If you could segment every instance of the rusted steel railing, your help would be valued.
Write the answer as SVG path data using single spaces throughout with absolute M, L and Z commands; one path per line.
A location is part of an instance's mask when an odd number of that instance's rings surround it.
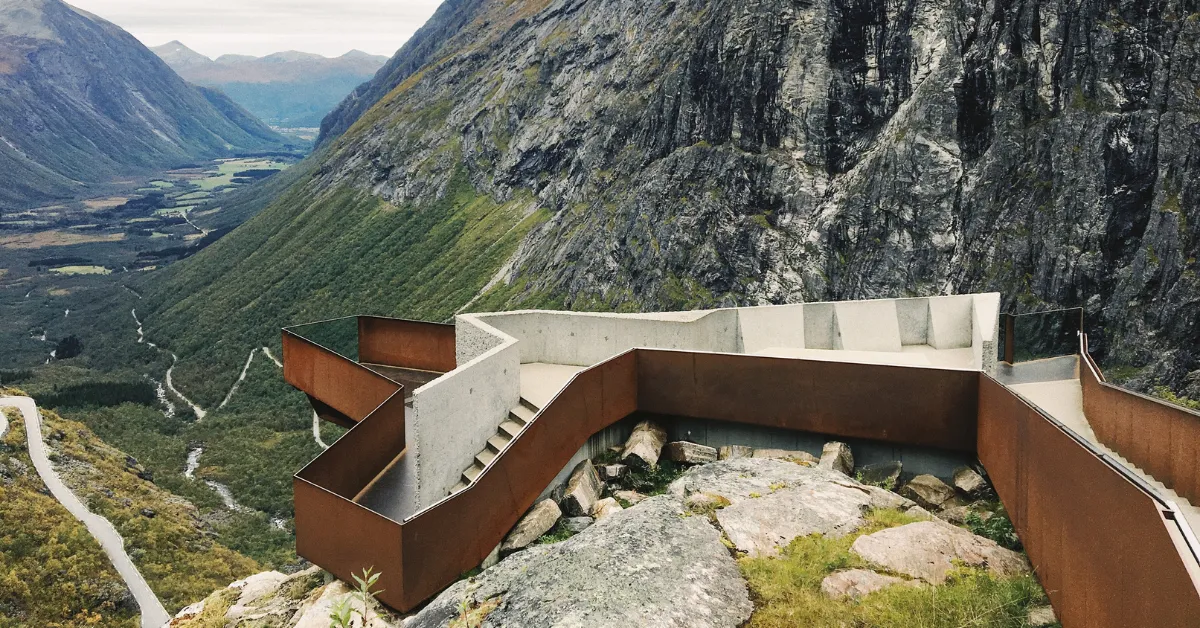
M 438 372 L 447 372 L 456 368 L 455 351 L 455 327 L 451 325 L 361 315 L 358 319 L 359 336 L 359 362 Z
M 978 454 L 1016 529 L 1064 627 L 1195 626 L 1200 614 L 1200 582 L 1197 578 L 1197 564 L 1176 510 L 1158 501 L 1148 487 L 1113 460 L 986 374 L 980 374 Z
M 965 451 L 979 451 L 1065 626 L 1186 625 L 1200 615 L 1199 569 L 1174 511 L 1075 436 L 986 375 L 972 371 L 825 362 L 735 354 L 636 349 L 579 372 L 468 487 L 402 521 L 391 520 L 354 501 L 387 466 L 403 462 L 403 408 L 401 387 L 295 477 L 297 552 L 343 580 L 369 566 L 381 572 L 382 602 L 402 610 L 413 609 L 482 561 L 590 436 L 638 410 Z M 292 359 L 350 362 L 364 386 L 374 381 L 354 362 L 318 346 L 327 356 L 295 351 Z M 343 377 L 345 364 L 315 368 Z M 359 384 L 346 379 L 350 392 Z
M 1081 358 L 1080 374 L 1084 411 L 1099 441 L 1194 504 L 1200 504 L 1200 414 L 1179 406 L 1109 384 L 1088 351 L 1087 336 L 1081 336 L 1080 354 Z

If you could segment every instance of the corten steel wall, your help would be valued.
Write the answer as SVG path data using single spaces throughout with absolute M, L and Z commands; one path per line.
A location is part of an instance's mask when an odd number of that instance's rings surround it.
M 456 367 L 455 350 L 455 327 L 452 325 L 367 316 L 359 316 L 358 320 L 359 336 L 359 362 L 447 373 Z
M 816 361 L 729 354 L 639 350 L 639 410 L 812 432 L 848 438 L 861 438 L 971 452 L 975 451 L 977 372 L 926 368 Z
M 1100 370 L 1088 352 L 1085 337 L 1081 345 L 1082 364 L 1080 372 L 1084 409 L 1098 440 L 1194 504 L 1200 502 L 1200 414 L 1171 404 L 1107 384 Z
M 282 336 L 284 377 L 287 382 L 354 421 L 360 421 L 397 391 L 397 383 L 285 329 Z
M 1162 505 L 1077 438 L 989 376 L 979 374 L 978 454 L 1016 529 L 1064 627 L 1196 626 L 1200 621 L 1200 582 L 1196 582 L 1196 564 L 1177 522 L 1166 516 Z
M 285 331 L 284 338 L 285 379 L 303 390 L 301 383 L 316 381 L 316 390 L 306 389 L 310 396 L 321 399 L 354 426 L 293 478 L 297 552 L 346 581 L 367 566 L 401 565 L 400 524 L 353 502 L 358 493 L 390 465 L 405 448 L 405 410 L 403 386 L 325 348 Z M 379 587 L 401 588 L 402 575 L 397 568 L 381 576 Z

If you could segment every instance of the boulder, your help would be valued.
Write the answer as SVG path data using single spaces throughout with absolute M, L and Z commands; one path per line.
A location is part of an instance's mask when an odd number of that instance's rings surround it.
M 938 518 L 956 525 L 961 525 L 965 523 L 968 516 L 972 511 L 969 505 L 961 505 L 943 509 L 937 516 Z
M 968 496 L 979 496 L 986 492 L 988 488 L 988 482 L 984 477 L 972 469 L 964 466 L 959 468 L 954 472 L 952 480 L 953 486 Z
M 717 449 L 685 441 L 676 441 L 668 444 L 667 449 L 668 458 L 673 461 L 690 464 L 702 464 L 717 461 Z
M 1056 625 L 1058 620 L 1051 606 L 1042 606 L 1029 609 L 1027 616 L 1027 623 L 1030 628 L 1044 628 Z
M 590 460 L 584 460 L 577 465 L 565 486 L 561 501 L 562 509 L 569 516 L 585 516 L 589 515 L 594 505 L 600 498 L 604 486 Z
M 726 460 L 753 457 L 754 449 L 748 446 L 736 445 L 727 445 L 719 448 L 718 455 L 718 460 Z
M 594 521 L 590 516 L 581 516 L 579 517 L 569 517 L 562 519 L 563 527 L 570 532 L 574 534 L 581 532 L 592 525 Z
M 699 514 L 709 514 L 715 511 L 730 505 L 731 501 L 719 494 L 708 492 L 700 492 L 688 496 L 684 501 L 684 505 L 685 509 L 691 512 Z
M 635 505 L 648 498 L 647 496 L 632 490 L 622 490 L 620 491 L 615 491 L 612 495 L 616 498 L 631 505 Z
M 756 449 L 751 456 L 754 458 L 779 459 L 797 463 L 815 466 L 819 463 L 819 459 L 815 456 L 806 451 L 794 450 L 772 449 Z
M 851 569 L 834 573 L 826 577 L 821 584 L 821 591 L 829 597 L 836 599 L 850 598 L 857 599 L 874 592 L 892 586 L 900 585 L 907 586 L 919 586 L 919 582 L 886 575 L 864 569 Z
M 943 584 L 948 573 L 958 564 L 986 568 L 995 575 L 1010 576 L 1030 571 L 1029 565 L 1022 555 L 1001 547 L 992 541 L 945 522 L 935 520 L 913 523 L 858 537 L 851 546 L 851 551 L 869 562 L 897 572 L 935 584 Z
M 919 505 L 931 511 L 936 511 L 942 509 L 944 505 L 951 507 L 958 504 L 947 503 L 955 497 L 954 490 L 939 479 L 934 476 L 926 474 L 916 476 L 900 490 L 900 494 L 914 501 Z
M 849 446 L 841 442 L 833 441 L 825 444 L 819 462 L 818 466 L 822 468 L 833 470 L 849 476 L 853 476 L 854 468 L 854 460 Z
M 505 539 L 501 546 L 500 554 L 504 555 L 524 548 L 551 529 L 557 522 L 562 514 L 558 505 L 552 499 L 546 499 L 537 504 L 522 518 Z
M 615 499 L 610 497 L 598 501 L 593 508 L 591 514 L 595 521 L 599 521 L 615 513 L 624 510 L 621 506 Z
M 406 628 L 443 628 L 459 617 L 460 604 L 472 605 L 502 597 L 503 602 L 487 615 L 487 626 L 606 626 L 734 628 L 749 620 L 753 607 L 736 563 L 720 540 L 720 533 L 703 517 L 682 517 L 678 501 L 668 495 L 648 499 L 637 508 L 615 513 L 602 525 L 596 525 L 560 543 L 535 546 L 513 555 L 478 576 L 454 583 L 407 622 Z
M 627 475 L 629 470 L 627 465 L 621 464 L 610 464 L 596 467 L 601 479 L 606 482 L 618 480 Z
M 147 518 L 154 518 L 157 512 L 152 509 L 148 508 L 143 508 L 139 511 L 141 515 Z
M 621 460 L 627 464 L 641 468 L 656 468 L 662 449 L 667 441 L 667 435 L 664 429 L 651 421 L 641 421 L 633 430 L 622 451 Z
M 857 470 L 857 477 L 861 482 L 890 489 L 894 488 L 898 485 L 903 466 L 901 461 L 886 462 L 864 465 Z

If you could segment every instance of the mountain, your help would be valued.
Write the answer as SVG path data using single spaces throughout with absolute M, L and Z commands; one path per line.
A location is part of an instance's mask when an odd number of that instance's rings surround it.
M 371 79 L 388 58 L 355 50 L 336 58 L 295 51 L 286 51 L 262 57 L 239 55 L 224 55 L 213 60 L 191 50 L 177 40 L 152 49 L 184 78 L 193 83 L 218 88 L 259 117 L 279 127 L 317 127 L 326 114 L 360 84 Z
M 155 337 L 170 338 L 182 361 L 176 380 L 208 397 L 235 377 L 246 348 L 277 337 L 279 326 L 357 312 L 443 320 L 459 310 L 545 305 L 581 309 L 660 309 L 998 290 L 1008 311 L 1085 305 L 1093 340 L 1108 362 L 1134 368 L 1141 380 L 1177 384 L 1200 367 L 1200 21 L 1189 2 L 1059 4 L 1029 0 L 1001 3 L 868 0 L 662 0 L 449 0 L 396 57 L 325 120 L 321 149 L 294 174 L 306 173 L 254 218 L 206 250 L 149 281 Z
M 208 66 L 214 64 L 213 60 L 189 48 L 177 40 L 150 49 L 174 69 L 196 66 Z
M 23 207 L 77 195 L 86 184 L 103 183 L 134 173 L 164 169 L 242 151 L 274 150 L 283 146 L 283 138 L 218 94 L 194 89 L 124 30 L 102 19 L 55 0 L 0 0 L 0 209 Z

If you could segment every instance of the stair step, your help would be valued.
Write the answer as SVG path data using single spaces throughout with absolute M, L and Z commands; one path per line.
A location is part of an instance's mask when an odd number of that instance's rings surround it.
M 500 430 L 507 433 L 511 437 L 515 438 L 523 426 L 511 420 L 507 420 L 500 424 Z
M 475 456 L 475 461 L 477 465 L 481 465 L 485 467 L 495 459 L 497 454 L 488 449 L 485 449 Z
M 501 432 L 488 439 L 488 445 L 496 454 L 503 450 L 512 439 L 505 433 Z
M 531 402 L 527 399 L 523 397 L 519 399 L 520 405 L 536 413 L 540 408 L 535 404 Z
M 477 463 L 464 471 L 462 475 L 469 481 L 472 482 L 480 475 L 485 468 Z
M 461 480 L 449 490 L 451 495 L 452 495 L 466 488 L 468 485 L 465 481 Z
M 516 417 L 523 423 L 528 423 L 533 420 L 536 412 L 523 405 L 518 405 L 510 410 L 510 417 Z

